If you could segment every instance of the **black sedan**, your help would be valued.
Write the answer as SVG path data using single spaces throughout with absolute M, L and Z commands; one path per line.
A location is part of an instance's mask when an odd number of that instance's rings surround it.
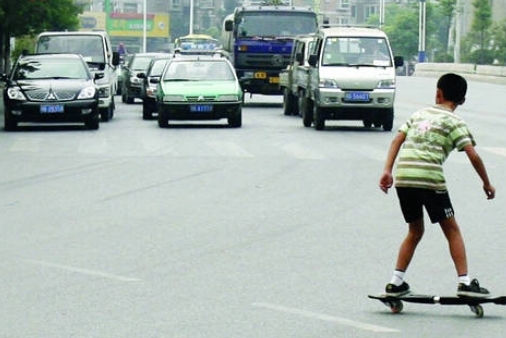
M 51 123 L 62 122 L 66 123 L 83 122 L 88 129 L 99 129 L 98 91 L 94 81 L 104 76 L 101 72 L 93 76 L 83 58 L 76 54 L 35 54 L 21 56 L 15 64 L 9 76 L 2 76 L 2 80 L 6 82 L 4 93 L 4 101 L 5 109 L 4 114 L 5 122 L 4 126 L 7 131 L 15 130 L 20 122 Z
M 148 120 L 152 118 L 153 114 L 156 110 L 156 89 L 164 68 L 167 63 L 172 57 L 172 55 L 167 55 L 169 56 L 158 57 L 152 60 L 151 61 L 146 72 L 147 73 L 140 73 L 137 75 L 141 80 L 141 94 L 143 98 L 143 119 Z

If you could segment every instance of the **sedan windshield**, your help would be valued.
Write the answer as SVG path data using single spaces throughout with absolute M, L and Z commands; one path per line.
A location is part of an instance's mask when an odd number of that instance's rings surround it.
M 164 78 L 165 81 L 185 80 L 200 81 L 230 81 L 235 79 L 233 71 L 229 65 L 225 62 L 219 61 L 191 61 L 187 62 L 173 62 L 169 64 L 165 73 Z
M 28 60 L 19 64 L 15 71 L 14 80 L 33 79 L 58 78 L 88 79 L 89 75 L 85 66 L 85 64 L 76 59 L 72 60 L 55 59 L 53 60 Z

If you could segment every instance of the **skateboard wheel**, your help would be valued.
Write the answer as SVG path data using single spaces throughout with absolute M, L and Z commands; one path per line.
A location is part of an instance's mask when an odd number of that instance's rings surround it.
M 484 314 L 484 311 L 482 306 L 480 305 L 473 305 L 471 306 L 470 307 L 472 312 L 475 313 L 476 317 L 478 318 L 482 318 Z
M 393 314 L 394 313 L 398 313 L 402 312 L 403 308 L 403 304 L 402 301 L 392 301 L 390 304 L 390 308 Z

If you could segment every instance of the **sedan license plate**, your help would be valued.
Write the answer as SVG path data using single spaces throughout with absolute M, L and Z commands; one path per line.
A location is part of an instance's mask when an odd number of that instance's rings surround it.
M 211 105 L 190 105 L 190 112 L 212 112 L 213 110 L 213 106 Z
M 62 105 L 41 105 L 40 108 L 40 113 L 46 114 L 59 113 L 63 113 L 64 111 L 64 106 Z
M 345 99 L 346 101 L 359 102 L 366 102 L 370 100 L 369 93 L 365 92 L 346 92 L 345 95 Z

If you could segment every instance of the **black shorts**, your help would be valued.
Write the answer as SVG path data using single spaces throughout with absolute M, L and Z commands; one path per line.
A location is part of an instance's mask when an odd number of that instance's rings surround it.
M 449 195 L 447 190 L 439 191 L 417 188 L 409 188 L 397 187 L 396 189 L 399 201 L 404 218 L 407 223 L 411 223 L 418 219 L 423 218 L 423 206 L 426 210 L 432 223 L 436 223 L 454 216 L 454 212 Z

